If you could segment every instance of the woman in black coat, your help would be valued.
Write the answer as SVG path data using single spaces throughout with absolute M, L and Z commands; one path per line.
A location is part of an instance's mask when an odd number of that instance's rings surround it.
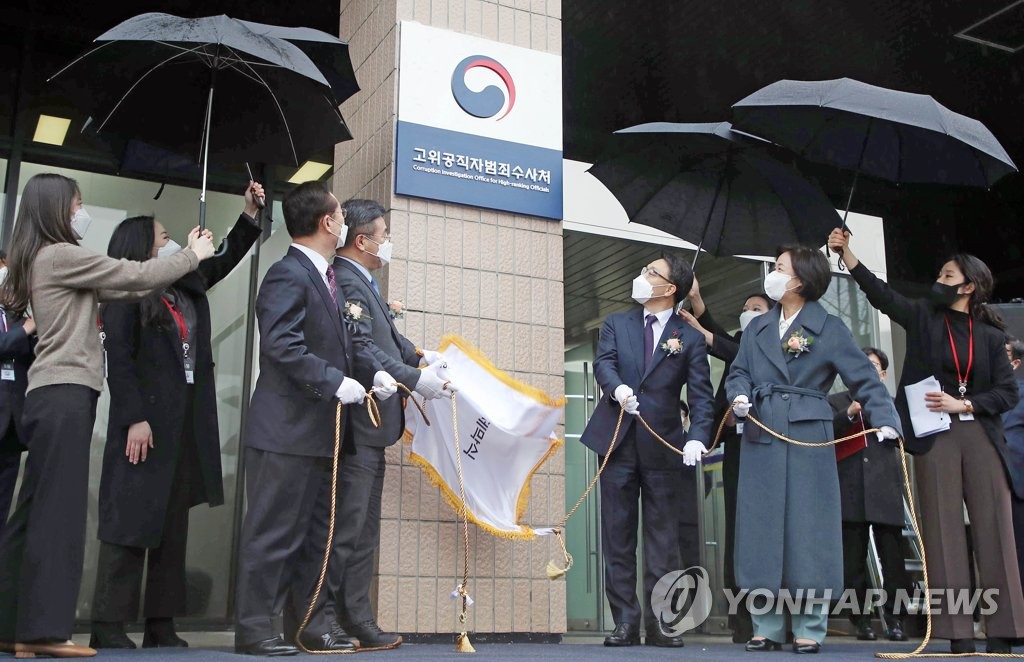
M 110 409 L 100 488 L 98 536 L 101 542 L 92 611 L 92 648 L 136 648 L 125 633 L 124 622 L 137 619 L 143 570 L 148 555 L 144 613 L 146 620 L 143 647 L 188 646 L 175 632 L 173 618 L 184 614 L 186 599 L 185 561 L 189 508 L 198 504 L 220 505 L 224 502 L 209 307 L 206 291 L 230 273 L 260 235 L 254 196 L 262 196 L 262 186 L 251 182 L 245 194 L 245 210 L 228 236 L 226 253 L 203 262 L 198 270 L 183 277 L 159 295 L 137 302 L 108 304 L 101 309 L 101 322 L 107 356 Z M 173 252 L 178 247 L 153 217 L 137 217 L 124 220 L 114 231 L 107 253 L 112 257 L 141 261 Z
M 993 289 L 993 277 L 984 262 L 967 254 L 954 255 L 941 268 L 929 299 L 910 299 L 899 294 L 869 271 L 848 248 L 848 234 L 837 229 L 829 236 L 829 248 L 842 251 L 844 262 L 870 302 L 907 331 L 907 351 L 895 404 L 905 425 L 907 451 L 918 455 L 914 463 L 921 509 L 922 531 L 931 589 L 945 595 L 945 590 L 967 589 L 970 585 L 970 562 L 963 519 L 963 503 L 967 507 L 981 588 L 997 590 L 994 613 L 986 616 L 987 652 L 1009 654 L 1011 641 L 1024 636 L 1024 606 L 1012 526 L 1011 491 L 1024 498 L 1024 486 L 1012 483 L 1000 414 L 1014 407 L 1020 397 L 1004 350 L 1005 324 L 985 305 Z M 928 410 L 949 414 L 949 430 L 918 438 L 910 424 L 906 386 L 933 376 L 940 382 L 943 391 L 925 394 Z M 952 653 L 974 653 L 972 613 L 964 609 L 952 615 L 949 600 L 944 598 L 932 616 L 934 637 L 950 639 Z

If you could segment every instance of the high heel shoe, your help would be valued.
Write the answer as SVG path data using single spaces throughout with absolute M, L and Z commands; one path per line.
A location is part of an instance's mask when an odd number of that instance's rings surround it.
M 746 645 L 745 650 L 749 652 L 768 652 L 781 650 L 782 644 L 766 638 L 762 637 L 758 638 L 753 638 L 748 641 Z

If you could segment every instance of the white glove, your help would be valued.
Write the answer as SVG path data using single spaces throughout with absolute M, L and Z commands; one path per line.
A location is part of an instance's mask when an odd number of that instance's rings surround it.
M 366 390 L 358 381 L 346 376 L 336 392 L 335 396 L 345 405 L 362 403 L 366 396 Z
M 443 356 L 439 352 L 431 350 L 426 350 L 420 349 L 423 355 L 420 359 L 420 367 L 428 366 L 442 360 Z
M 438 374 L 446 365 L 442 362 L 436 363 L 421 370 L 420 375 L 414 390 L 421 395 L 427 400 L 431 400 L 445 395 L 450 397 L 451 384 L 449 384 L 449 391 L 445 391 L 443 388 L 447 379 Z
M 439 397 L 443 394 L 442 389 L 445 380 L 437 376 L 436 371 L 425 369 L 420 371 L 420 375 L 416 385 L 413 390 L 422 396 L 426 400 L 431 400 Z
M 620 384 L 613 393 L 613 397 L 620 405 L 625 412 L 632 415 L 637 415 L 639 411 L 638 401 L 634 394 L 632 389 L 628 385 Z
M 381 402 L 386 400 L 397 392 L 398 388 L 396 380 L 388 373 L 382 370 L 376 372 L 373 379 L 374 391 L 376 399 Z
M 751 406 L 746 395 L 739 395 L 734 402 L 732 410 L 735 416 L 739 418 L 745 418 L 749 412 Z
M 703 442 L 696 440 L 690 440 L 684 445 L 683 452 L 683 463 L 687 466 L 694 466 L 701 460 L 703 455 L 708 451 Z
M 898 439 L 898 435 L 897 431 L 893 428 L 889 426 L 882 426 L 876 434 L 879 442 L 883 442 L 885 440 L 894 440 Z

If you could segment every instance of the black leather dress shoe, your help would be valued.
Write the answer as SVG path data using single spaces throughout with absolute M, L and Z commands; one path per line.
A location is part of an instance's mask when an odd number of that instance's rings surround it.
M 249 644 L 235 644 L 235 653 L 257 656 L 287 656 L 296 655 L 300 652 L 298 648 L 285 642 L 280 636 L 277 636 Z
M 96 649 L 104 648 L 107 649 L 136 649 L 136 645 L 126 634 L 123 622 L 93 621 L 91 627 L 91 634 L 89 647 Z
M 374 620 L 348 626 L 343 629 L 349 636 L 354 636 L 357 640 L 357 647 L 360 652 L 379 650 L 388 650 L 396 648 L 402 644 L 403 638 L 397 634 L 384 632 Z
M 351 641 L 347 639 L 335 639 L 331 633 L 326 633 L 319 636 L 315 636 L 304 632 L 299 638 L 300 641 L 305 648 L 311 651 L 328 651 L 332 653 L 354 653 L 357 649 L 356 645 Z
M 950 639 L 950 647 L 951 653 L 957 654 L 972 653 L 976 652 L 975 642 L 974 642 L 973 638 L 965 638 L 961 639 Z
M 866 618 L 856 621 L 856 639 L 864 641 L 875 641 L 877 636 L 872 627 L 870 618 Z
M 988 637 L 986 643 L 986 652 L 991 653 L 1008 654 L 1012 652 L 1011 642 L 1007 639 L 994 637 Z
M 820 652 L 820 644 L 816 642 L 804 643 L 799 643 L 794 641 L 792 645 L 793 652 L 797 654 L 816 654 Z
M 753 638 L 748 641 L 746 645 L 745 650 L 749 652 L 768 652 L 781 650 L 782 644 L 766 638 L 760 637 L 762 638 Z
M 639 645 L 640 641 L 638 626 L 625 623 L 616 626 L 611 634 L 606 637 L 604 641 L 605 646 L 619 647 Z
M 188 647 L 188 643 L 177 635 L 172 618 L 148 618 L 146 622 L 142 647 L 147 648 L 170 647 Z
M 643 643 L 648 646 L 653 646 L 671 648 L 677 648 L 685 646 L 682 636 L 668 636 L 658 630 L 648 630 Z
M 887 621 L 888 633 L 888 639 L 892 641 L 907 641 L 908 638 L 904 631 L 902 621 L 898 619 L 894 618 Z

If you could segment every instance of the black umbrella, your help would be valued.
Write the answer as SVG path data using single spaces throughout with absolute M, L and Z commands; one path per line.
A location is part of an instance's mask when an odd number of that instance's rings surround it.
M 765 138 L 811 161 L 827 164 L 855 172 L 846 207 L 848 213 L 859 175 L 863 174 L 896 183 L 927 183 L 988 188 L 1004 176 L 1018 170 L 995 136 L 980 122 L 949 110 L 930 96 L 897 91 L 845 78 L 825 81 L 779 80 L 732 105 L 735 128 Z
M 791 242 L 818 242 L 840 221 L 837 212 L 825 194 L 793 168 L 767 153 L 768 143 L 733 131 L 728 122 L 689 124 L 658 122 L 617 130 L 613 144 L 614 156 L 588 169 L 617 197 L 631 221 L 653 227 L 698 245 L 695 263 L 701 248 L 714 255 L 764 254 L 765 248 Z
M 138 139 L 160 147 L 197 154 L 201 166 L 200 225 L 205 227 L 205 195 L 209 158 L 298 163 L 309 155 L 352 137 L 337 105 L 358 89 L 350 71 L 330 71 L 330 79 L 319 68 L 329 69 L 330 61 L 315 62 L 300 47 L 285 39 L 265 34 L 272 27 L 246 23 L 224 16 L 190 19 L 150 12 L 127 20 L 95 39 L 98 45 L 53 75 L 91 116 L 83 130 Z M 318 47 L 346 48 L 343 42 L 321 32 Z M 339 83 L 347 76 L 354 81 L 347 87 Z

